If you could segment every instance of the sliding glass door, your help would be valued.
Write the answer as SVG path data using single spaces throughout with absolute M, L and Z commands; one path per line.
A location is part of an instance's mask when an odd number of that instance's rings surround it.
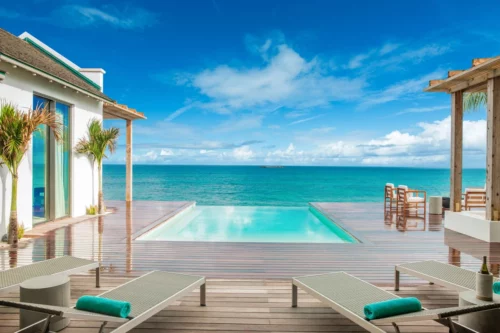
M 58 115 L 63 126 L 62 137 L 61 142 L 55 142 L 54 161 L 54 201 L 55 199 L 54 208 L 54 217 L 57 218 L 68 216 L 70 214 L 69 195 L 69 175 L 70 151 L 71 149 L 69 133 L 69 114 L 70 109 L 69 105 L 64 104 L 57 102 L 55 111 Z
M 70 107 L 69 105 L 37 96 L 34 96 L 33 107 L 47 107 L 58 115 L 60 121 L 63 126 L 62 131 L 62 141 L 56 142 L 52 132 L 48 130 L 46 126 L 40 126 L 39 130 L 33 136 L 33 223 L 37 223 L 68 216 L 70 215 L 70 156 L 71 152 L 70 129 Z
M 41 125 L 33 135 L 33 223 L 42 222 L 48 220 L 48 202 L 47 198 L 49 189 L 48 178 L 49 180 L 49 170 L 48 166 L 49 162 L 49 149 L 48 130 L 45 125 Z M 50 108 L 50 101 L 42 97 L 34 96 L 33 105 L 34 108 Z

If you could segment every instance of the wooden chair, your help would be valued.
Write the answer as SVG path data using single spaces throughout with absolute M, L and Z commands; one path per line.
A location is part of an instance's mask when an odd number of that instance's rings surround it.
M 396 214 L 399 215 L 401 214 L 409 216 L 411 215 L 411 209 L 415 209 L 415 215 L 413 216 L 418 216 L 419 209 L 423 209 L 423 214 L 425 218 L 426 214 L 426 191 L 418 190 L 414 190 L 408 189 L 408 187 L 404 185 L 399 185 L 397 191 L 397 197 Z
M 397 193 L 396 189 L 392 183 L 388 183 L 385 185 L 384 196 L 384 210 L 385 212 L 388 208 L 391 213 L 393 209 L 393 205 L 397 205 Z
M 464 207 L 464 210 L 471 210 L 471 208 L 485 208 L 486 206 L 486 191 L 485 189 L 477 188 L 467 188 L 464 193 L 463 196 L 462 206 Z

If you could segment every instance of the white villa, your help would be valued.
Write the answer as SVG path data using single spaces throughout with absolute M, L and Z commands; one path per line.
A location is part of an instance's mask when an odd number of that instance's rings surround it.
M 87 124 L 91 118 L 105 119 L 110 118 L 123 119 L 127 122 L 126 139 L 127 145 L 126 150 L 127 180 L 126 201 L 132 201 L 132 120 L 145 119 L 144 115 L 116 102 L 103 93 L 104 78 L 105 70 L 98 68 L 81 68 L 27 32 L 17 37 L 0 28 L 0 100 L 13 103 L 22 108 L 32 108 L 43 105 L 48 105 L 50 109 L 59 114 L 64 126 L 63 143 L 56 143 L 50 132 L 44 129 L 34 135 L 29 149 L 20 167 L 18 197 L 18 219 L 28 231 L 36 224 L 64 218 L 86 215 L 86 207 L 97 203 L 97 168 L 93 171 L 89 158 L 74 153 L 74 147 L 79 139 L 86 134 Z M 11 177 L 6 167 L 0 167 L 0 237 L 7 232 L 11 194 Z

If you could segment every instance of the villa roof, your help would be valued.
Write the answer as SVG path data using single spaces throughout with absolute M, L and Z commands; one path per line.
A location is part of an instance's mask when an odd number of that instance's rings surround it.
M 466 70 L 452 70 L 448 71 L 448 79 L 430 80 L 429 86 L 424 90 L 428 92 L 443 92 L 452 93 L 458 91 L 476 92 L 485 90 L 488 79 L 498 76 L 500 76 L 500 56 L 490 58 L 477 58 L 472 60 L 472 67 Z
M 12 63 L 17 66 L 19 61 L 19 68 L 21 65 L 28 66 L 29 70 L 37 70 L 53 78 L 58 79 L 71 86 L 79 90 L 83 90 L 89 94 L 114 103 L 112 99 L 100 91 L 100 87 L 88 78 L 73 68 L 67 65 L 40 47 L 37 47 L 35 43 L 30 43 L 30 41 L 21 39 L 0 28 L 0 59 L 4 61 Z
M 146 119 L 145 114 L 129 107 L 126 105 L 116 103 L 104 103 L 103 108 L 103 117 L 106 119 L 126 119 L 131 120 L 142 119 Z

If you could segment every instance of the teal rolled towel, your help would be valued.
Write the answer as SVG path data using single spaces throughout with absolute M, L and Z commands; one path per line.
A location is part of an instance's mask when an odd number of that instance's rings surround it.
M 413 297 L 407 298 L 401 298 L 384 301 L 365 305 L 364 310 L 365 317 L 369 320 L 373 320 L 415 312 L 422 311 L 422 306 L 419 300 Z
M 117 317 L 126 318 L 129 316 L 131 309 L 131 304 L 128 302 L 116 300 L 93 296 L 86 296 L 88 295 L 78 298 L 75 308 L 79 310 L 102 314 Z
M 493 292 L 496 294 L 500 294 L 500 282 L 494 282 L 493 285 Z

